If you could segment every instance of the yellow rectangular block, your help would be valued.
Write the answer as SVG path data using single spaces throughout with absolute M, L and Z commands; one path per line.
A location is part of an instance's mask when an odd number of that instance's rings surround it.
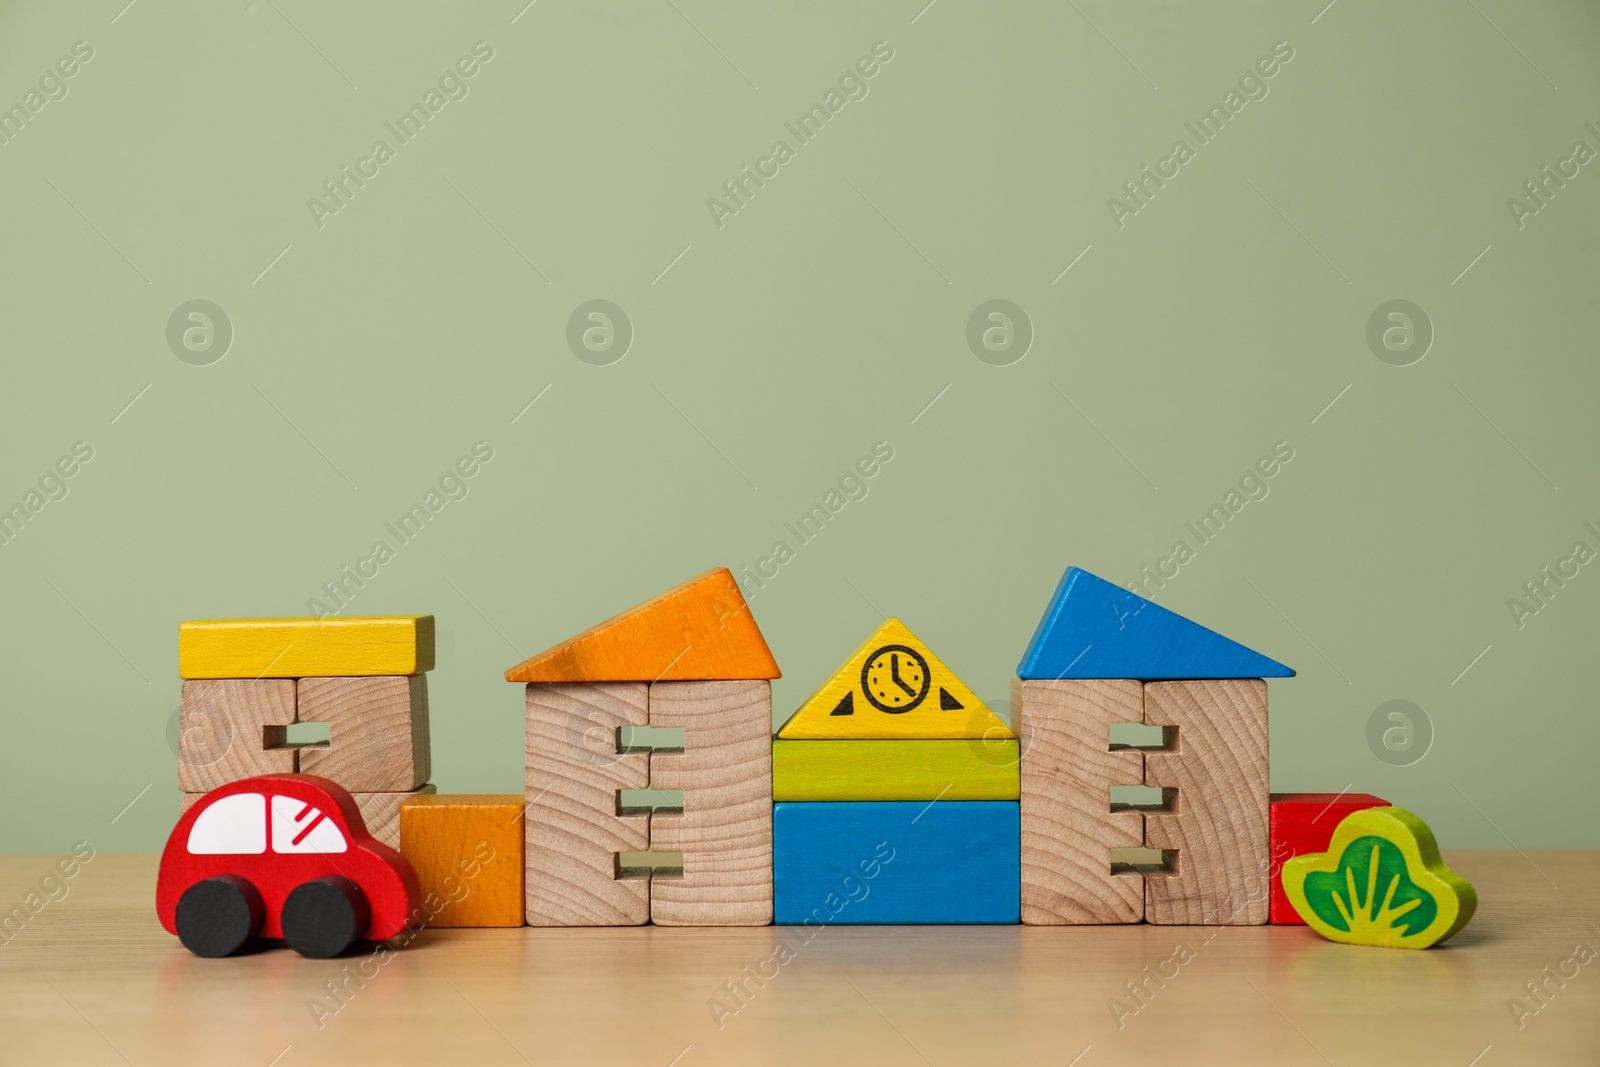
M 972 739 L 836 740 L 775 740 L 773 744 L 773 801 L 1017 800 L 1020 794 L 1018 739 Z
M 400 851 L 411 863 L 420 881 L 426 925 L 438 928 L 521 927 L 524 923 L 524 795 L 439 794 L 411 797 L 400 808 Z
M 434 667 L 434 618 L 430 615 L 415 616 L 197 620 L 179 624 L 179 676 L 186 679 L 227 678 L 279 678 L 414 675 Z

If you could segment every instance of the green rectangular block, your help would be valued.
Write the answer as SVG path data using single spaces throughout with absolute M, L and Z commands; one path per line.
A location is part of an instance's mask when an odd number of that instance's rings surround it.
M 1020 797 L 1019 742 L 1015 739 L 972 739 L 904 740 L 775 740 L 773 746 L 773 800 L 781 801 L 1016 800 Z

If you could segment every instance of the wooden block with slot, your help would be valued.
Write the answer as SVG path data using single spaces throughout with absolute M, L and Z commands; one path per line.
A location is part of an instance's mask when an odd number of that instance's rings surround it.
M 651 780 L 651 752 L 618 753 L 619 730 L 625 726 L 648 726 L 648 685 L 642 682 L 529 684 L 526 691 L 525 919 L 529 926 L 640 926 L 650 919 L 650 878 L 618 878 L 617 853 L 650 848 L 650 815 L 619 813 L 618 790 L 648 788 Z
M 869 739 L 944 739 L 959 738 L 1010 739 L 1017 736 L 918 638 L 896 618 L 887 619 L 783 725 L 776 735 L 782 740 Z
M 683 791 L 682 814 L 657 813 L 651 820 L 651 851 L 684 854 L 684 875 L 652 877 L 650 917 L 659 926 L 759 926 L 773 922 L 771 698 L 766 680 L 657 682 L 649 687 L 649 726 L 684 729 L 684 751 L 652 754 L 651 788 Z
M 526 801 L 523 795 L 441 794 L 410 797 L 400 807 L 400 850 L 417 872 L 425 906 L 440 905 L 426 923 L 432 927 L 519 927 L 524 925 L 524 837 L 523 814 Z
M 1018 680 L 1014 684 L 1013 706 L 1018 709 L 1021 750 L 1021 922 L 1032 925 L 1137 923 L 1145 917 L 1145 885 L 1139 872 L 1111 874 L 1111 849 L 1143 846 L 1145 814 L 1110 811 L 1110 787 L 1144 783 L 1145 755 L 1137 750 L 1110 750 L 1110 724 L 1144 722 L 1144 685 L 1130 680 Z
M 398 849 L 400 844 L 400 809 L 406 801 L 419 796 L 434 793 L 437 788 L 431 784 L 426 784 L 413 791 L 386 793 L 351 793 L 370 836 L 391 848 Z M 183 793 L 180 797 L 180 816 L 206 793 Z
M 1178 850 L 1175 872 L 1146 876 L 1146 920 L 1152 923 L 1182 925 L 1260 925 L 1268 922 L 1270 889 L 1267 683 L 1257 678 L 1152 682 L 1144 687 L 1145 723 L 1178 728 L 1175 748 L 1145 753 L 1146 785 L 1177 789 L 1175 811 L 1145 817 L 1145 846 L 1152 849 Z
M 269 741 L 280 741 L 282 730 L 295 722 L 296 682 L 292 679 L 227 678 L 183 681 L 180 709 L 178 783 L 182 791 L 202 793 L 239 779 L 265 774 L 294 773 L 297 769 L 296 750 L 286 747 L 269 747 Z
M 299 748 L 299 771 L 332 779 L 352 792 L 390 792 L 411 790 L 431 778 L 431 762 L 427 691 L 425 675 L 380 677 L 306 677 L 298 682 L 297 721 L 329 723 L 329 743 Z
M 414 616 L 199 620 L 179 624 L 179 673 L 182 678 L 295 678 L 315 676 L 407 675 L 424 673 L 434 666 L 434 621 L 431 615 Z
M 1298 856 L 1284 864 L 1282 879 L 1287 895 L 1300 916 L 1321 935 L 1338 943 L 1421 949 L 1438 944 L 1465 926 L 1475 912 L 1477 900 L 1474 887 L 1443 863 L 1430 828 L 1416 815 L 1395 807 L 1375 807 L 1351 813 L 1337 826 L 1326 853 Z
M 766 679 L 781 675 L 730 570 L 718 568 L 662 594 L 506 671 L 506 681 L 533 683 L 567 683 L 571 682 Z
M 775 921 L 815 928 L 831 924 L 1015 924 L 1019 915 L 1019 814 L 1015 801 L 895 802 L 783 802 L 774 808 Z
M 1017 739 L 976 739 L 892 740 L 773 741 L 773 801 L 928 800 L 1017 800 L 1019 792 Z
M 1281 875 L 1282 864 L 1296 856 L 1326 852 L 1335 829 L 1345 817 L 1359 810 L 1388 806 L 1387 801 L 1373 795 L 1356 793 L 1275 793 L 1270 796 L 1270 842 L 1272 894 L 1270 908 L 1270 923 L 1277 925 L 1305 925 L 1284 890 Z

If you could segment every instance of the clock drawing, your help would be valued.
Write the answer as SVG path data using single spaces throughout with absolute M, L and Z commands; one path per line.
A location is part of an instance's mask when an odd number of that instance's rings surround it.
M 890 714 L 902 714 L 913 710 L 924 701 L 930 690 L 931 674 L 926 660 L 916 651 L 904 645 L 892 644 L 879 647 L 869 655 L 862 669 L 861 689 L 868 702 L 880 711 Z

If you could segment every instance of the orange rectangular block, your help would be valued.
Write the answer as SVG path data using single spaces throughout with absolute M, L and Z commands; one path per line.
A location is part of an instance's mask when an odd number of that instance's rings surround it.
M 400 808 L 400 851 L 417 871 L 427 926 L 449 928 L 521 927 L 524 923 L 524 795 L 437 794 L 411 797 Z

